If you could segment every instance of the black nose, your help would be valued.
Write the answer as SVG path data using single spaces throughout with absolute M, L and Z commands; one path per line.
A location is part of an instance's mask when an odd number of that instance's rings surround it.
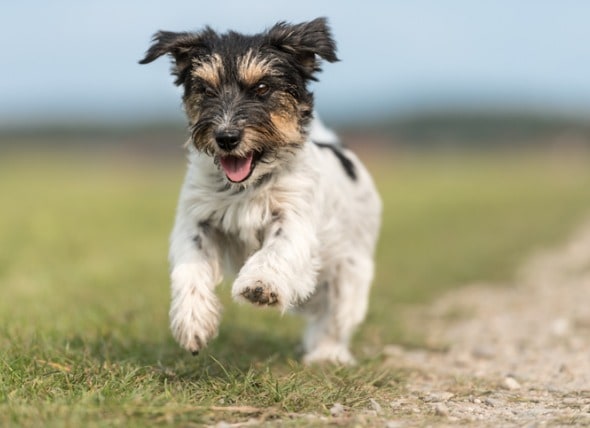
M 239 144 L 241 137 L 241 131 L 232 129 L 228 129 L 216 132 L 215 137 L 217 144 L 220 148 L 224 150 L 229 151 L 235 148 Z

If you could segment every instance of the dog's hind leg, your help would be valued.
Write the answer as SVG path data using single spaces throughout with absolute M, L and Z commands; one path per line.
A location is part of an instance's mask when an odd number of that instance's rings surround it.
M 349 342 L 355 329 L 364 319 L 367 311 L 370 285 L 373 277 L 374 267 L 372 257 L 360 257 L 343 261 L 334 268 L 328 280 L 320 286 L 317 293 L 302 309 L 308 320 L 308 326 L 304 336 L 303 344 L 305 350 L 304 363 L 310 363 L 325 361 L 344 364 L 354 364 L 355 360 L 349 350 Z

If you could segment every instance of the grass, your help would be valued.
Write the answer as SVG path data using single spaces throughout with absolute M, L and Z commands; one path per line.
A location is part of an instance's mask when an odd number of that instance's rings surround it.
M 131 426 L 164 425 L 196 426 L 220 421 L 270 423 L 277 420 L 288 426 L 321 422 L 334 403 L 342 403 L 358 424 L 371 424 L 371 398 L 380 403 L 386 416 L 392 413 L 387 403 L 404 392 L 405 373 L 385 368 L 378 351 L 388 342 L 419 343 L 419 338 L 408 336 L 398 314 L 406 305 L 425 302 L 450 289 L 475 280 L 508 280 L 528 253 L 564 238 L 590 211 L 590 168 L 584 158 L 552 154 L 386 155 L 370 162 L 385 203 L 383 231 L 377 255 L 378 268 L 369 316 L 353 346 L 362 363 L 354 368 L 302 367 L 297 347 L 301 325 L 300 319 L 229 302 L 227 285 L 221 292 L 226 307 L 219 337 L 198 359 L 186 354 L 171 340 L 167 326 L 168 289 L 166 252 L 178 189 L 184 172 L 182 159 L 136 161 L 132 157 L 96 152 L 70 154 L 40 152 L 0 156 L 0 291 L 0 426 Z

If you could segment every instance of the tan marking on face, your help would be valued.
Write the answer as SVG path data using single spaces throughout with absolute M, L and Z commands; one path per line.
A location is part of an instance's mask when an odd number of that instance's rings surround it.
M 278 129 L 282 136 L 282 143 L 286 145 L 293 144 L 299 144 L 303 143 L 303 139 L 300 130 L 297 119 L 294 115 L 277 113 L 271 113 L 270 116 L 272 122 L 276 129 Z
M 238 147 L 236 155 L 239 156 L 245 156 L 250 152 L 254 150 L 260 150 L 261 148 L 260 139 L 261 141 L 261 134 L 255 130 L 250 128 L 245 128 L 243 132 L 241 144 Z
M 254 85 L 266 76 L 273 75 L 273 59 L 257 57 L 251 49 L 246 54 L 237 60 L 237 67 L 240 80 L 247 85 Z
M 193 76 L 201 79 L 211 86 L 214 87 L 219 87 L 224 70 L 222 60 L 219 54 L 213 54 L 206 61 L 195 63 L 193 68 L 191 72 Z

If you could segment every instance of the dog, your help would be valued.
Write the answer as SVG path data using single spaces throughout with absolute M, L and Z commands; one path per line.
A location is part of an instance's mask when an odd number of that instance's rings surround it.
M 315 80 L 321 61 L 337 62 L 336 47 L 325 17 L 294 25 L 282 21 L 264 32 L 252 36 L 229 31 L 221 35 L 208 27 L 198 33 L 158 31 L 140 64 L 149 63 L 164 55 L 170 55 L 175 84 L 183 88 L 183 104 L 189 122 L 188 171 L 180 194 L 176 217 L 170 241 L 171 287 L 172 299 L 170 313 L 171 332 L 181 346 L 197 355 L 217 333 L 220 317 L 220 304 L 214 290 L 222 280 L 222 270 L 227 265 L 237 272 L 231 294 L 236 300 L 303 314 L 309 320 L 303 339 L 304 363 L 329 362 L 351 365 L 355 361 L 349 349 L 350 336 L 365 317 L 374 269 L 374 253 L 380 225 L 381 201 L 370 176 L 354 154 L 340 145 L 334 134 L 323 126 L 314 113 L 313 95 L 308 88 L 309 82 Z

